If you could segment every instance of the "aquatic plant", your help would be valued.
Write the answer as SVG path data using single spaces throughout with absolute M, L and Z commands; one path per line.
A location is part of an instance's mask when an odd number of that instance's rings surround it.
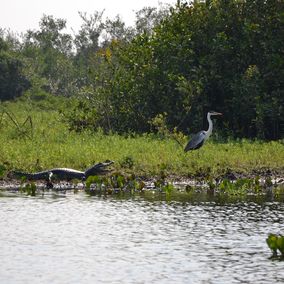
M 86 190 L 89 191 L 90 191 L 92 185 L 94 185 L 96 188 L 97 189 L 101 190 L 103 185 L 103 180 L 101 176 L 96 175 L 94 176 L 89 176 L 86 181 Z
M 106 176 L 91 176 L 87 178 L 86 183 L 86 187 L 85 191 L 90 194 L 91 193 L 105 193 L 110 194 L 108 193 L 129 192 L 129 193 L 142 192 L 145 188 L 145 183 L 138 177 L 133 174 L 124 174 L 119 172 L 115 172 Z M 166 176 L 163 175 L 159 177 L 154 181 L 154 189 L 160 193 L 165 193 L 168 197 L 174 189 L 174 187 L 172 183 L 166 181 Z
M 242 178 L 238 179 L 235 181 L 227 179 L 226 178 L 221 181 L 217 187 L 219 191 L 224 193 L 242 195 L 250 193 L 258 193 L 261 191 L 261 187 L 259 182 L 259 178 L 258 177 L 256 178 Z
M 284 236 L 280 235 L 272 234 L 270 234 L 266 240 L 266 242 L 269 248 L 271 249 L 272 253 L 272 257 L 274 258 L 278 257 L 283 260 L 284 260 Z M 280 257 L 278 254 L 278 250 L 280 254 Z
M 119 173 L 114 173 L 107 176 L 99 176 L 97 175 L 93 176 L 89 176 L 86 181 L 86 187 L 85 191 L 89 194 L 95 194 L 99 193 L 110 194 L 114 192 L 120 192 L 125 190 L 128 184 L 127 179 L 125 176 Z
M 167 176 L 164 171 L 161 171 L 160 174 L 154 182 L 155 189 L 160 191 L 166 193 L 166 194 L 169 198 L 171 194 L 174 189 L 175 189 L 173 184 L 167 181 L 166 178 Z
M 36 196 L 37 188 L 35 183 L 33 182 L 31 183 L 27 183 L 23 185 L 21 185 L 20 190 L 20 192 L 25 193 L 29 196 Z

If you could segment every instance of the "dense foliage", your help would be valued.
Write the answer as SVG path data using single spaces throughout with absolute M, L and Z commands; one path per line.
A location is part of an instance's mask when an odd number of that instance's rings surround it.
M 145 8 L 137 13 L 136 27 L 126 27 L 120 17 L 103 20 L 103 13 L 96 12 L 92 15 L 80 13 L 83 24 L 75 37 L 65 33 L 66 21 L 48 16 L 42 18 L 39 31 L 28 31 L 21 44 L 13 45 L 5 51 L 8 55 L 0 55 L 0 69 L 8 59 L 17 67 L 15 73 L 19 80 L 14 80 L 8 71 L 1 71 L 0 86 L 1 100 L 15 97 L 16 91 L 6 91 L 6 84 L 21 86 L 23 91 L 27 85 L 25 79 L 32 85 L 26 95 L 39 99 L 49 93 L 54 95 L 68 97 L 74 101 L 72 107 L 62 112 L 71 129 L 78 131 L 84 128 L 101 128 L 107 132 L 146 132 L 152 130 L 157 117 L 162 118 L 169 129 L 177 129 L 184 132 L 194 132 L 203 128 L 205 115 L 208 110 L 213 109 L 224 113 L 224 118 L 219 123 L 218 133 L 224 136 L 276 139 L 284 138 L 284 58 L 283 54 L 284 24 L 284 2 L 279 0 L 266 1 L 262 0 L 249 1 L 239 0 L 208 0 L 189 3 L 180 0 L 175 7 L 158 9 L 154 8 Z M 3 44 L 8 41 L 7 37 L 1 36 Z
M 17 97 L 23 94 L 23 92 L 30 86 L 29 82 L 22 73 L 23 66 L 23 62 L 20 60 L 15 52 L 9 50 L 9 42 L 5 41 L 0 36 L 0 99 L 5 100 Z

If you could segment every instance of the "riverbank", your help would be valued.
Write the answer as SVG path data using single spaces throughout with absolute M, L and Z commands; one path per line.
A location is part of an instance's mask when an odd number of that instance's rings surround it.
M 180 182 L 176 182 L 157 188 L 154 182 L 146 182 L 143 189 L 117 188 L 102 188 L 98 185 L 93 185 L 87 189 L 83 183 L 74 184 L 64 182 L 56 183 L 52 189 L 46 187 L 46 184 L 42 182 L 30 183 L 21 183 L 17 181 L 0 181 L 0 197 L 28 197 L 30 196 L 38 198 L 49 197 L 57 198 L 58 197 L 63 198 L 79 195 L 88 197 L 110 198 L 116 200 L 141 200 L 159 202 L 187 202 L 195 204 L 205 203 L 220 204 L 251 203 L 264 204 L 273 202 L 284 203 L 284 184 L 277 181 L 270 185 L 262 183 L 259 187 L 246 187 L 250 184 L 242 181 L 235 183 L 234 187 L 232 183 L 221 183 L 213 187 L 205 183 L 191 180 Z M 244 185 L 240 186 L 241 182 Z
M 35 137 L 31 140 L 15 138 L 11 139 L 1 136 L 0 163 L 0 176 L 4 177 L 10 171 L 14 169 L 31 172 L 35 172 L 60 167 L 72 168 L 83 171 L 95 163 L 107 160 L 114 160 L 113 170 L 128 173 L 134 173 L 139 176 L 149 178 L 162 174 L 179 178 L 214 178 L 225 177 L 232 179 L 242 177 L 272 176 L 284 177 L 284 146 L 279 142 L 271 142 L 267 143 L 246 141 L 223 143 L 208 142 L 201 150 L 185 154 L 179 145 L 172 140 L 163 140 L 147 136 L 142 136 L 133 138 L 114 135 L 107 136 L 99 134 L 75 133 L 58 134 L 63 138 L 58 137 L 57 133 L 53 136 L 49 134 Z
M 153 134 L 135 135 L 121 135 L 113 134 L 105 135 L 99 130 L 95 132 L 85 131 L 78 133 L 69 130 L 60 113 L 57 106 L 34 104 L 23 101 L 1 105 L 0 135 L 0 178 L 5 178 L 8 172 L 15 169 L 25 171 L 34 172 L 59 167 L 67 167 L 83 171 L 95 163 L 107 160 L 114 160 L 113 171 L 126 173 L 133 173 L 148 180 L 162 174 L 175 180 L 180 179 L 210 179 L 223 178 L 236 179 L 244 177 L 254 178 L 259 176 L 276 177 L 284 177 L 284 146 L 283 141 L 274 141 L 268 142 L 244 140 L 230 140 L 223 142 L 213 136 L 202 148 L 196 151 L 185 153 L 182 148 L 174 139 Z M 180 143 L 185 145 L 188 140 L 186 136 L 180 136 Z
M 150 178 L 136 176 L 134 173 L 130 174 L 115 172 L 109 172 L 107 175 L 91 176 L 84 181 L 77 180 L 63 181 L 53 180 L 52 183 L 42 180 L 31 181 L 23 179 L 19 180 L 11 178 L 7 178 L 0 180 L 0 196 L 19 195 L 42 196 L 46 194 L 65 194 L 68 192 L 84 192 L 88 195 L 107 196 L 113 196 L 117 198 L 135 198 L 140 197 L 153 200 L 204 202 L 232 202 L 243 201 L 264 202 L 273 201 L 284 202 L 284 178 L 275 174 L 266 172 L 264 176 L 240 176 L 233 175 L 214 178 L 189 178 L 173 176 L 166 176 L 162 174 L 158 176 Z

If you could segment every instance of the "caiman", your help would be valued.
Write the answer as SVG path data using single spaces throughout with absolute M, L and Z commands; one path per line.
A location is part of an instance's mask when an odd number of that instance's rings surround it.
M 113 164 L 113 161 L 112 161 L 106 160 L 108 161 L 98 163 L 87 169 L 84 171 L 85 172 L 67 168 L 56 168 L 39 172 L 33 173 L 27 173 L 18 171 L 14 171 L 10 172 L 9 177 L 20 178 L 26 178 L 26 179 L 35 181 L 36 180 L 45 180 L 51 183 L 52 179 L 62 180 L 70 180 L 74 179 L 85 180 L 90 176 L 95 175 L 99 175 L 107 173 L 109 171 L 105 168 L 107 167 L 112 164 Z

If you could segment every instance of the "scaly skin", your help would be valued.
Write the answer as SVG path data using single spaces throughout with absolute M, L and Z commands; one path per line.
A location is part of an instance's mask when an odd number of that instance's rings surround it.
M 112 164 L 114 162 L 112 161 L 106 161 L 102 163 L 98 163 L 89 168 L 84 172 L 72 169 L 66 168 L 56 168 L 44 171 L 33 173 L 28 173 L 17 171 L 12 171 L 10 174 L 11 177 L 20 178 L 24 177 L 28 179 L 29 180 L 45 180 L 51 182 L 52 179 L 63 180 L 70 180 L 75 179 L 84 180 L 88 178 L 90 176 L 100 174 L 105 174 L 107 171 L 106 167 Z

